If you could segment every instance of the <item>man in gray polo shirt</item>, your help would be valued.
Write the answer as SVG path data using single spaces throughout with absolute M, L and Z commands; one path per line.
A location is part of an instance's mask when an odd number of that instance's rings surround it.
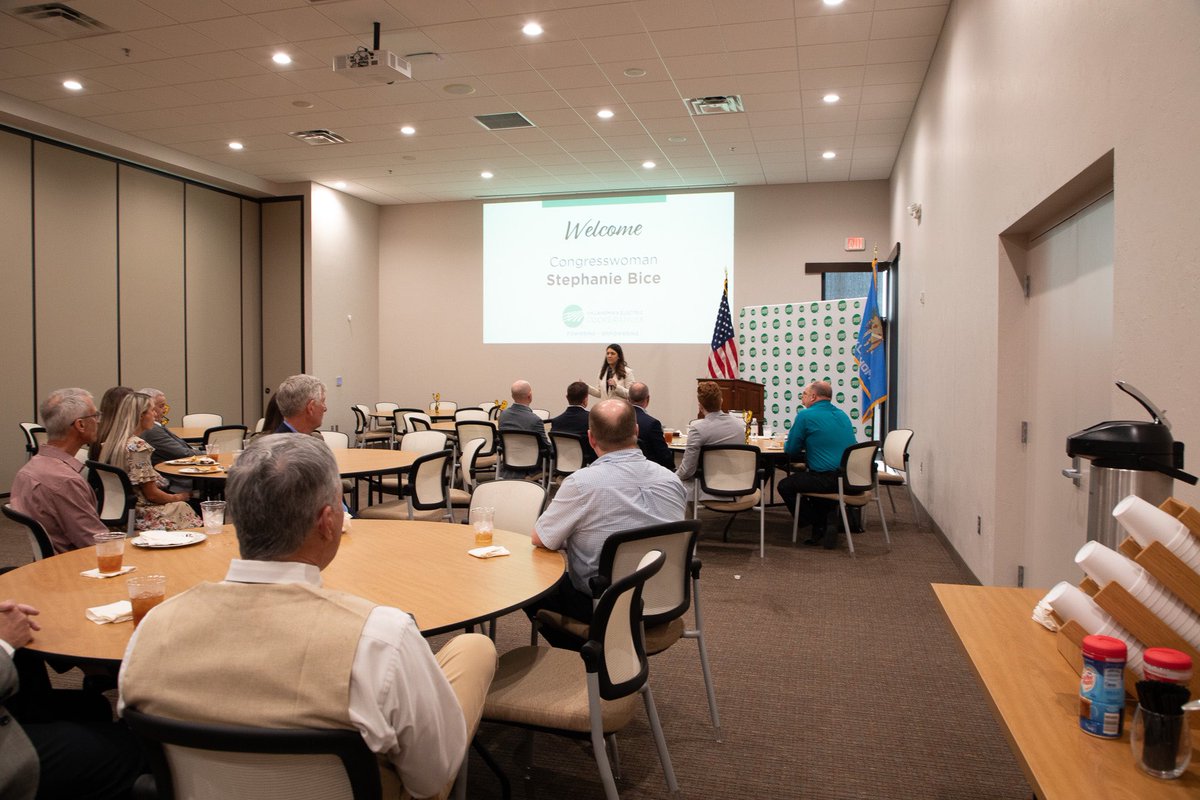
M 569 581 L 560 582 L 558 590 L 538 606 L 560 612 L 589 623 L 592 615 L 592 598 L 588 582 L 598 571 L 600 553 L 607 538 L 615 533 L 653 524 L 683 520 L 685 507 L 685 490 L 681 481 L 673 472 L 646 459 L 638 447 L 636 419 L 633 407 L 625 400 L 613 398 L 599 403 L 590 410 L 588 438 L 599 457 L 590 466 L 567 477 L 547 509 L 537 520 L 532 538 L 534 544 L 549 549 L 567 551 Z M 547 639 L 557 646 L 553 632 L 546 628 Z M 532 617 L 537 609 L 528 609 Z

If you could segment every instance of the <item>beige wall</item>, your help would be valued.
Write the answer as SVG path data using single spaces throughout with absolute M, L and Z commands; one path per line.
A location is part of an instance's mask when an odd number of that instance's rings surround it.
M 0 272 L 5 288 L 0 305 L 6 340 L 6 389 L 0 408 L 0 491 L 6 491 L 25 455 L 17 423 L 36 420 L 36 404 L 52 389 L 79 385 L 99 396 L 112 385 L 156 386 L 168 392 L 175 421 L 189 410 L 222 413 L 228 422 L 242 422 L 245 399 L 261 397 L 260 373 L 258 204 L 184 181 L 15 133 L 0 132 Z M 297 224 L 294 271 L 299 273 L 299 228 Z
M 310 193 L 311 221 L 312 308 L 311 343 L 308 371 L 326 382 L 328 407 L 324 427 L 337 426 L 341 430 L 352 434 L 355 422 L 350 407 L 356 403 L 375 403 L 379 394 L 380 313 L 391 315 L 401 312 L 394 304 L 381 304 L 379 298 L 379 207 L 322 185 L 312 184 Z
M 578 378 L 594 380 L 603 356 L 603 345 L 481 345 L 482 213 L 479 202 L 386 206 L 381 213 L 379 294 L 380 304 L 379 395 L 362 401 L 385 400 L 423 408 L 436 390 L 445 399 L 471 405 L 508 396 L 510 383 L 522 376 L 534 383 L 534 405 L 558 413 L 565 405 L 565 385 Z M 734 315 L 740 306 L 815 299 L 820 297 L 820 277 L 803 275 L 805 261 L 861 261 L 864 254 L 843 252 L 844 237 L 864 236 L 884 254 L 890 251 L 886 182 L 856 182 L 736 188 Z M 695 415 L 695 378 L 706 373 L 708 343 L 691 345 L 628 345 L 625 356 L 637 375 L 651 387 L 651 412 L 669 426 L 684 427 Z M 712 286 L 711 302 L 698 309 L 667 310 L 663 313 L 698 314 L 714 321 L 722 287 Z
M 1192 472 L 1200 466 L 1199 373 L 1188 335 L 1200 317 L 1200 288 L 1190 242 L 1196 216 L 1195 190 L 1200 181 L 1195 132 L 1200 128 L 1200 10 L 1192 0 L 1163 1 L 1149 14 L 1143 2 L 972 2 L 953 4 L 891 181 L 892 234 L 904 245 L 901 309 L 906 330 L 900 344 L 901 422 L 917 431 L 912 450 L 914 489 L 971 569 L 986 583 L 1015 584 L 1021 509 L 1008 501 L 1010 487 L 1025 479 L 1012 408 L 1020 408 L 1022 388 L 996 376 L 1019 373 L 1012 363 L 1002 362 L 998 340 L 1013 330 L 1012 273 L 999 234 L 1110 150 L 1115 154 L 1113 378 L 1132 382 L 1170 412 L 1176 438 L 1188 443 Z M 1142 409 L 1114 388 L 1110 400 L 1115 418 L 1144 419 Z M 1198 489 L 1176 483 L 1176 494 L 1192 504 L 1200 503 Z M 923 203 L 923 218 L 919 227 L 903 210 L 910 201 Z M 976 535 L 976 515 L 983 516 L 983 535 Z M 1065 438 L 1069 430 L 1043 433 Z

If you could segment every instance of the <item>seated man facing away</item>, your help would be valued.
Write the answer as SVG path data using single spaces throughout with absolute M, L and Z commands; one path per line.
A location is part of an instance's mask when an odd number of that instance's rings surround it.
M 67 388 L 53 391 L 38 409 L 49 439 L 16 474 L 11 487 L 10 501 L 14 509 L 35 519 L 44 527 L 57 553 L 93 545 L 93 534 L 108 532 L 98 515 L 95 495 L 81 473 L 84 465 L 75 457 L 76 451 L 95 441 L 100 417 L 91 394 L 81 388 Z
M 581 381 L 575 381 L 568 386 L 566 392 L 567 408 L 559 415 L 551 419 L 551 432 L 569 433 L 581 436 L 584 440 L 582 444 L 585 464 L 595 460 L 596 455 L 591 446 L 587 441 L 588 421 L 588 412 L 587 408 L 589 395 L 588 384 Z
M 676 472 L 680 479 L 688 483 L 688 500 L 693 499 L 695 488 L 695 475 L 700 466 L 700 451 L 703 446 L 735 444 L 746 444 L 745 421 L 722 410 L 722 394 L 719 385 L 712 381 L 701 381 L 697 387 L 698 411 L 700 417 L 689 425 L 684 455 Z
M 128 706 L 153 715 L 200 722 L 262 727 L 357 729 L 370 749 L 381 756 L 381 776 L 387 798 L 399 795 L 398 781 L 415 798 L 448 793 L 479 721 L 496 662 L 495 646 L 484 636 L 469 633 L 452 639 L 435 657 L 410 614 L 321 586 L 320 571 L 334 560 L 342 537 L 341 484 L 330 449 L 308 435 L 282 434 L 256 439 L 231 468 L 225 491 L 243 559 L 233 560 L 223 583 L 202 583 L 158 606 L 145 617 L 130 640 L 120 672 L 120 710 Z
M 149 387 L 138 390 L 142 394 L 151 396 L 155 422 L 151 428 L 141 433 L 141 438 L 153 447 L 151 461 L 154 466 L 166 461 L 194 456 L 198 452 L 184 440 L 171 431 L 163 422 L 168 405 L 165 393 L 157 388 Z M 168 492 L 190 492 L 192 488 L 192 480 L 177 476 L 168 476 Z
M 533 394 L 531 384 L 524 380 L 517 380 L 511 387 L 512 404 L 498 415 L 498 431 L 522 431 L 538 434 L 543 454 L 550 452 L 550 443 L 545 428 L 545 424 L 531 409 Z M 537 470 L 512 468 L 502 465 L 498 478 L 520 478 L 535 474 Z
M 679 521 L 684 518 L 685 491 L 677 475 L 646 459 L 638 446 L 634 409 L 627 401 L 615 398 L 599 402 L 590 412 L 589 440 L 599 456 L 592 465 L 567 477 L 545 512 L 537 520 L 532 538 L 534 546 L 567 551 L 569 581 L 560 582 L 558 590 L 540 603 L 539 607 L 561 612 L 579 621 L 591 622 L 593 600 L 588 581 L 598 572 L 601 549 L 612 534 L 657 523 Z M 547 628 L 542 633 L 555 646 L 579 646 L 560 632 Z M 536 608 L 526 609 L 532 618 L 536 613 Z
M 638 431 L 638 445 L 649 460 L 672 471 L 676 469 L 674 457 L 665 441 L 664 430 L 660 421 L 647 412 L 650 401 L 650 390 L 645 382 L 634 382 L 628 387 L 629 401 L 634 407 Z

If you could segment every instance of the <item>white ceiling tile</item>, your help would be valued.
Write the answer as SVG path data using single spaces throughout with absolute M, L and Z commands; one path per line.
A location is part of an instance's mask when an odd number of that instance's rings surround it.
M 638 0 L 635 4 L 637 13 L 647 29 L 652 31 L 672 29 L 689 26 L 708 26 L 718 24 L 718 18 L 713 0 Z M 687 26 L 680 25 L 680 20 L 686 20 Z
M 731 128 L 727 129 L 708 130 L 703 132 L 703 140 L 711 149 L 726 149 L 730 146 L 753 145 L 755 138 L 754 132 L 748 128 Z
M 135 0 L 123 0 L 117 4 L 110 0 L 71 0 L 70 7 L 97 20 L 113 30 L 130 31 L 173 24 L 175 20 L 155 9 L 149 4 Z
M 153 86 L 163 85 L 167 82 L 160 77 L 134 69 L 130 64 L 120 66 L 104 67 L 80 71 L 84 84 L 88 85 L 93 82 L 100 83 L 115 90 L 124 90 L 146 88 Z
M 870 160 L 894 160 L 897 155 L 899 144 L 891 146 L 873 147 L 861 147 L 856 145 L 854 150 L 855 158 L 860 158 Z
M 837 105 L 849 106 L 858 105 L 861 101 L 862 89 L 856 86 L 852 87 L 846 86 L 831 85 L 819 90 L 807 90 L 800 93 L 804 107 L 826 107 L 830 105 L 824 101 L 824 97 L 831 92 L 838 94 L 840 98 Z
M 896 118 L 874 119 L 860 119 L 857 124 L 857 134 L 862 135 L 890 133 L 902 134 L 907 130 L 908 120 L 905 116 Z
M 616 88 L 624 102 L 636 102 L 666 100 L 680 100 L 679 93 L 675 83 L 668 81 L 654 81 L 646 83 L 634 83 L 624 84 Z
M 684 79 L 674 82 L 679 94 L 679 100 L 701 97 L 707 97 L 736 94 L 741 91 L 737 75 L 722 75 L 709 77 Z
M 178 22 L 187 22 L 235 16 L 237 11 L 234 7 L 219 0 L 143 0 L 146 4 L 170 17 Z
M 878 11 L 886 11 L 898 9 L 928 6 L 935 6 L 946 7 L 950 5 L 950 0 L 875 0 L 875 9 Z
M 187 25 L 195 32 L 210 39 L 220 42 L 227 48 L 244 48 L 284 43 L 288 40 L 279 34 L 261 25 L 248 17 L 237 17 L 197 21 Z
M 813 45 L 836 44 L 864 41 L 870 37 L 872 26 L 872 13 L 848 13 L 816 17 L 806 17 L 797 19 L 795 24 L 796 40 L 798 45 Z
M 598 63 L 619 62 L 631 62 L 643 60 L 656 60 L 660 54 L 650 36 L 644 33 L 591 38 L 582 41 L 582 45 L 593 60 Z
M 664 100 L 660 101 L 648 101 L 629 104 L 630 109 L 634 112 L 639 120 L 662 119 L 684 119 L 688 118 L 688 113 L 682 101 L 678 100 Z
M 893 171 L 894 159 L 889 160 L 862 162 L 856 160 L 852 162 L 849 180 L 884 180 L 889 179 Z
M 908 119 L 912 112 L 914 102 L 895 103 L 865 104 L 860 107 L 859 118 L 864 120 L 869 119 L 900 118 Z
M 799 109 L 788 109 L 775 111 L 749 112 L 751 127 L 766 127 L 791 125 L 796 126 L 798 130 L 803 124 L 807 113 Z
M 202 35 L 185 25 L 176 25 L 142 31 L 132 35 L 134 39 L 146 45 L 153 47 L 177 57 L 206 53 L 215 53 L 228 48 L 220 42 Z
M 580 109 L 582 114 L 590 114 L 601 108 L 607 108 L 619 114 L 626 109 L 620 92 L 616 88 L 609 86 L 596 86 L 571 89 L 562 89 L 559 93 L 561 97 L 569 106 Z
M 775 92 L 773 93 L 743 93 L 742 95 L 745 106 L 749 112 L 757 113 L 759 112 L 798 109 L 802 107 L 802 99 L 799 92 Z M 751 122 L 757 122 L 757 118 Z
M 892 84 L 871 86 L 864 87 L 862 91 L 862 103 L 915 102 L 922 84 L 917 83 Z
M 856 156 L 860 154 L 867 155 L 863 148 L 883 147 L 895 150 L 901 143 L 903 136 L 903 132 L 865 134 L 861 132 L 854 139 Z
M 80 46 L 73 42 L 49 42 L 18 47 L 16 51 L 38 62 L 48 63 L 53 70 L 59 73 L 112 65 L 114 60 Z
M 553 68 L 539 70 L 543 78 L 553 87 L 557 89 L 577 88 L 591 86 L 606 86 L 608 82 L 603 73 L 594 64 L 577 66 Z
M 42 31 L 20 20 L 9 17 L 0 28 L 0 48 L 16 47 L 52 41 L 54 40 L 54 36 L 48 32 Z
M 800 138 L 795 138 L 793 139 L 787 139 L 769 140 L 757 142 L 755 146 L 757 152 L 762 154 L 782 152 L 789 152 L 804 151 L 806 139 Z
M 794 27 L 775 20 L 725 25 L 721 27 L 722 36 L 727 50 L 748 50 L 787 47 L 795 47 L 797 43 Z
M 839 122 L 809 123 L 804 126 L 804 135 L 806 140 L 812 140 L 827 137 L 854 137 L 856 129 L 855 121 Z
M 792 93 L 800 91 L 800 81 L 796 70 L 778 71 L 780 72 L 746 74 L 738 75 L 736 79 L 737 91 L 745 94 L 762 93 Z
M 581 42 L 574 41 L 561 41 L 521 45 L 513 48 L 526 62 L 529 66 L 540 69 L 593 65 L 593 58 Z
M 177 55 L 166 49 L 136 38 L 132 34 L 118 33 L 85 38 L 77 41 L 79 46 L 104 56 L 116 64 L 131 64 L 171 58 Z
M 502 37 L 498 36 L 493 26 L 483 19 L 470 20 L 426 27 L 422 31 L 437 45 L 436 50 L 453 52 L 490 49 L 511 44 Z
M 859 117 L 859 107 L 841 104 L 810 108 L 805 110 L 806 122 L 815 124 L 831 122 L 855 122 Z
M 930 61 L 937 41 L 937 36 L 875 40 L 870 42 L 867 63 L 874 64 L 911 61 Z
M 361 32 L 356 30 L 346 30 L 313 7 L 299 7 L 254 14 L 246 17 L 264 28 L 277 34 L 284 42 L 310 39 L 315 37 L 334 36 Z M 367 31 L 372 28 L 368 24 Z
M 74 96 L 39 100 L 43 105 L 61 112 L 84 118 L 89 118 L 106 114 L 113 113 L 113 109 L 104 102 L 103 96 L 94 97 L 74 95 Z M 3 85 L 0 90 L 19 96 L 23 96 Z
M 537 111 L 553 109 L 564 109 L 569 107 L 563 99 L 562 95 L 553 91 L 508 94 L 507 98 L 516 110 L 523 111 Z
M 492 74 L 485 77 L 483 81 L 493 92 L 504 95 L 521 94 L 548 91 L 551 87 L 537 70 L 530 70 Z
M 717 2 L 714 7 L 719 21 L 724 24 L 770 20 L 791 20 L 794 12 L 793 0 L 740 0 L 736 2 Z
M 587 6 L 565 9 L 561 12 L 576 36 L 587 41 L 589 48 L 593 37 L 606 37 L 643 32 L 643 24 L 631 3 L 613 3 L 593 6 Z
M 896 10 L 875 10 L 871 39 L 939 36 L 947 10 L 946 6 L 927 6 L 925 7 Z
M 516 48 L 510 47 L 470 51 L 459 53 L 455 56 L 459 64 L 478 75 L 485 77 L 512 72 L 527 71 L 531 68 L 524 58 Z
M 723 52 L 727 49 L 721 27 L 717 26 L 708 27 L 692 27 L 668 30 L 660 30 L 653 32 L 651 36 L 654 46 L 662 57 L 698 55 Z
M 385 32 L 412 26 L 414 22 L 383 0 L 344 0 L 340 2 L 333 2 L 317 4 L 312 7 L 343 30 L 354 32 L 370 32 L 372 22 L 379 22 Z M 302 0 L 298 5 L 305 5 L 308 0 Z
M 727 55 L 723 54 L 696 56 L 680 56 L 664 59 L 665 64 L 670 73 L 671 78 L 678 80 L 731 75 L 732 67 Z
M 183 59 L 189 64 L 200 70 L 208 79 L 242 77 L 268 74 L 265 67 L 250 60 L 236 52 L 224 52 L 193 55 Z
M 873 64 L 866 66 L 862 84 L 867 85 L 879 85 L 893 83 L 923 83 L 928 67 L 928 61 L 920 61 L 893 63 Z
M 773 49 L 732 51 L 727 54 L 731 67 L 735 73 L 767 73 L 788 70 L 795 70 L 797 66 L 797 48 L 775 48 Z
M 806 90 L 823 91 L 836 87 L 849 86 L 858 86 L 862 84 L 865 71 L 865 66 L 850 66 L 846 67 L 807 69 L 800 70 L 800 80 L 801 88 Z
M 840 67 L 854 67 L 866 63 L 869 42 L 862 41 L 839 44 L 820 44 L 797 47 L 797 63 L 800 71 Z

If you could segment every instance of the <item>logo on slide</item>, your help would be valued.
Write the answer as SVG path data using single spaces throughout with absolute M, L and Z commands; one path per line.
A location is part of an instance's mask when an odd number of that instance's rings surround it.
M 564 325 L 569 328 L 576 328 L 580 326 L 584 320 L 584 313 L 582 308 L 578 305 L 573 304 L 565 307 L 562 312 L 562 320 Z

